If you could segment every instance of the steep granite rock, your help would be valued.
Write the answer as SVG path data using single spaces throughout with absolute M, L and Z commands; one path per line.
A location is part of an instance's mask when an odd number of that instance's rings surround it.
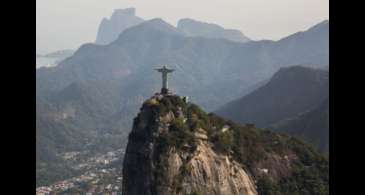
M 205 192 L 208 194 L 245 194 L 252 195 L 257 194 L 254 182 L 240 164 L 233 160 L 230 160 L 228 156 L 224 155 L 220 155 L 213 151 L 210 145 L 200 142 L 198 145 L 196 150 L 193 154 L 191 159 L 185 165 L 189 170 L 187 177 L 183 179 L 182 184 L 183 190 L 183 194 L 187 194 L 192 193 L 195 189 L 200 192 Z
M 176 120 L 182 119 L 184 121 L 184 116 L 176 116 L 173 111 L 168 111 L 165 115 L 159 116 L 146 105 L 136 119 L 130 136 L 124 163 L 125 168 L 123 174 L 124 181 L 123 190 L 123 194 L 157 194 L 161 195 L 201 193 L 223 195 L 242 194 L 253 195 L 257 194 L 256 188 L 254 182 L 241 165 L 226 155 L 218 154 L 212 149 L 213 145 L 203 139 L 195 134 L 192 134 L 192 143 L 183 145 L 178 148 L 176 146 L 164 145 L 163 137 L 175 130 L 169 126 Z M 158 104 L 155 99 L 150 99 L 146 104 Z M 174 98 L 179 99 L 179 97 Z

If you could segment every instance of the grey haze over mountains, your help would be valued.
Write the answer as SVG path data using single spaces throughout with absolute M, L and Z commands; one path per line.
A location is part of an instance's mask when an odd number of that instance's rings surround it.
M 222 104 L 239 94 L 246 88 L 268 78 L 280 68 L 297 64 L 303 64 L 314 67 L 320 67 L 328 64 L 328 23 L 322 23 L 306 31 L 295 34 L 278 41 L 253 41 L 246 43 L 233 42 L 223 39 L 212 39 L 200 37 L 186 37 L 176 28 L 160 19 L 153 19 L 136 26 L 129 28 L 122 33 L 117 40 L 108 45 L 85 44 L 76 51 L 73 56 L 61 62 L 59 66 L 54 69 L 42 69 L 37 72 L 37 78 L 45 81 L 38 84 L 40 88 L 61 89 L 73 82 L 95 80 L 125 79 L 123 83 L 132 82 L 131 85 L 142 85 L 147 89 L 146 94 L 158 90 L 158 78 L 152 70 L 161 64 L 169 64 L 178 69 L 173 78 L 171 85 L 176 92 L 184 93 L 193 97 L 206 108 L 210 110 L 208 104 L 214 105 Z M 228 97 L 212 100 L 212 104 L 208 101 L 199 102 L 199 94 L 207 91 L 211 95 Z M 147 85 L 139 78 L 151 79 L 149 83 L 155 83 L 153 87 Z M 200 85 L 194 85 L 198 81 Z
M 250 39 L 243 34 L 243 33 L 238 30 L 230 29 L 225 29 L 222 27 L 216 24 L 212 24 L 198 21 L 192 19 L 184 18 L 186 19 L 181 19 L 178 21 L 177 28 L 181 31 L 188 36 L 198 37 L 215 38 L 222 38 L 227 39 L 233 41 L 242 42 L 242 43 L 250 41 Z
M 106 45 L 116 40 L 121 33 L 125 30 L 129 28 L 139 24 L 145 20 L 135 15 L 135 8 L 128 8 L 124 9 L 116 9 L 113 13 L 110 19 L 103 18 L 99 26 L 95 44 Z M 178 20 L 177 29 L 187 36 L 197 37 L 216 38 L 221 38 L 233 41 L 241 42 L 243 43 L 251 40 L 238 30 L 232 29 L 225 29 L 217 24 L 213 24 L 202 22 L 195 20 L 186 18 Z
M 107 45 L 89 44 L 84 44 L 70 57 L 64 60 L 55 67 L 37 69 L 36 78 L 37 111 L 42 111 L 37 113 L 37 169 L 44 172 L 37 172 L 37 178 L 42 178 L 42 174 L 47 174 L 48 169 L 54 168 L 45 155 L 52 153 L 58 154 L 66 151 L 81 150 L 94 151 L 125 147 L 126 142 L 133 120 L 143 100 L 160 90 L 160 75 L 153 69 L 165 64 L 176 69 L 171 78 L 170 83 L 171 90 L 177 94 L 189 96 L 193 101 L 209 111 L 215 110 L 226 103 L 240 97 L 248 91 L 252 91 L 252 86 L 259 86 L 281 68 L 298 64 L 303 64 L 313 67 L 321 67 L 328 64 L 328 22 L 321 23 L 305 31 L 297 33 L 278 41 L 252 41 L 245 43 L 213 38 L 187 36 L 177 28 L 159 19 L 152 19 L 126 29 L 119 36 L 116 40 Z M 56 137 L 43 132 L 51 132 L 57 129 Z M 50 152 L 42 152 L 47 145 Z M 69 143 L 66 148 L 60 143 Z
M 104 18 L 103 19 L 99 27 L 95 43 L 98 44 L 105 45 L 110 43 L 118 38 L 119 34 L 128 28 L 139 24 L 144 21 L 143 19 L 135 15 L 135 8 L 128 8 L 124 9 L 115 9 L 110 19 Z
M 251 123 L 260 127 L 264 127 L 278 131 L 301 137 L 317 146 L 318 149 L 323 152 L 328 152 L 328 134 L 329 130 L 328 123 L 328 105 L 329 75 L 327 70 L 314 69 L 300 66 L 291 66 L 293 67 L 282 68 L 272 77 L 268 83 L 249 94 L 225 105 L 215 112 L 221 116 L 243 124 Z

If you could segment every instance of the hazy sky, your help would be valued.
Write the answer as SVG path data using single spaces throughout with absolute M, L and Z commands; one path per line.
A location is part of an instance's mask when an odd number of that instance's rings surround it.
M 298 31 L 304 30 L 313 25 L 329 18 L 329 0 L 37 0 L 36 12 L 37 48 L 37 53 L 44 53 L 62 49 L 77 49 L 81 44 L 95 41 L 98 25 L 103 17 L 110 17 L 114 9 L 122 8 L 135 7 L 137 15 L 145 19 L 150 19 L 158 17 L 166 21 L 175 26 L 178 20 L 186 17 L 207 22 L 216 23 L 226 28 L 240 29 L 247 36 L 255 40 L 266 39 L 276 40 Z

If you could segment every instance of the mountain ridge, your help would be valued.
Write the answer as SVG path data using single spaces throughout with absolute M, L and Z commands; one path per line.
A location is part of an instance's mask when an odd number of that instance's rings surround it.
M 328 96 L 328 72 L 323 70 L 309 68 L 301 66 L 291 66 L 293 67 L 282 68 L 273 75 L 267 84 L 257 89 L 251 93 L 232 102 L 217 111 L 220 114 L 237 122 L 243 122 L 254 123 L 260 126 L 265 126 L 278 120 L 295 114 L 304 109 L 312 109 Z M 275 114 L 269 115 L 268 111 L 272 111 L 275 110 Z M 282 93 L 291 93 L 294 95 L 285 95 Z M 300 86 L 295 85 L 294 83 L 300 84 Z M 278 114 L 281 110 L 283 114 Z M 286 108 L 281 104 L 285 104 Z M 272 108 L 276 106 L 276 110 Z M 238 105 L 241 103 L 245 105 Z M 290 108 L 292 110 L 285 110 Z
M 313 109 L 303 113 L 298 114 L 298 115 L 291 118 L 288 118 L 271 125 L 268 128 L 275 130 L 273 131 L 289 134 L 289 135 L 298 137 L 310 143 L 315 147 L 321 152 L 325 154 L 329 154 L 329 101 L 330 100 L 326 99 Z
M 215 112 L 219 115 L 230 119 L 239 123 L 253 123 L 259 126 L 275 130 L 277 132 L 281 132 L 302 138 L 316 146 L 318 150 L 325 153 L 328 152 L 328 135 L 329 131 L 328 120 L 329 74 L 328 71 L 299 66 L 282 68 L 274 74 L 268 82 L 254 91 L 223 106 Z

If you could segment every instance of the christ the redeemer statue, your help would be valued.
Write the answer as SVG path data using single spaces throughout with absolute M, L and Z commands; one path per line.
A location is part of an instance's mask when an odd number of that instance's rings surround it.
M 172 72 L 175 70 L 173 69 L 169 69 L 164 65 L 162 68 L 156 69 L 157 71 L 162 73 L 162 83 L 161 94 L 167 94 L 168 92 L 168 87 L 167 74 Z

